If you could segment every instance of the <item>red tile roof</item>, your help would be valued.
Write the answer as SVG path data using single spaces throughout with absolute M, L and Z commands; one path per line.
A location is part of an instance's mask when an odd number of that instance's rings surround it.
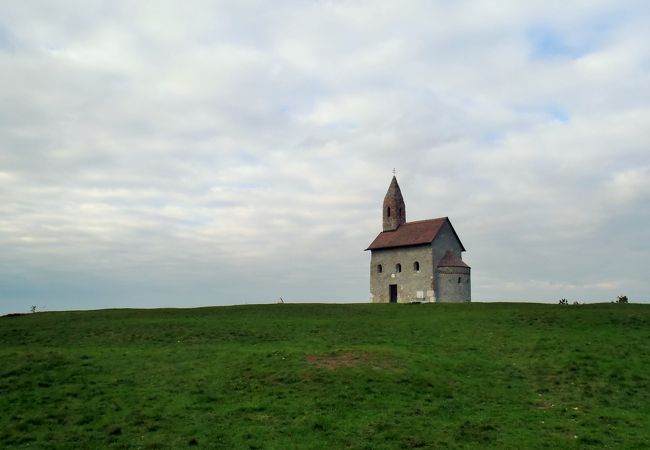
M 460 244 L 460 240 L 447 217 L 440 218 L 403 223 L 395 231 L 387 231 L 381 232 L 369 246 L 366 250 L 373 250 L 377 249 L 430 244 L 435 238 L 445 222 L 448 222 Z M 463 251 L 465 250 L 461 242 L 461 247 Z
M 447 251 L 443 257 L 438 263 L 438 267 L 465 267 L 470 268 L 467 264 L 463 262 L 461 258 L 451 253 L 451 251 Z

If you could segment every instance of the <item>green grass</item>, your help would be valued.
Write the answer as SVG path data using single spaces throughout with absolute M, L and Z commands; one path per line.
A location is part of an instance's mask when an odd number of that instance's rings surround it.
M 530 304 L 471 304 L 423 305 L 343 305 L 295 304 L 166 310 L 116 310 L 40 313 L 0 318 L 0 447 L 42 448 L 262 448 L 266 449 L 533 448 L 650 448 L 650 305 L 614 304 L 569 306 Z

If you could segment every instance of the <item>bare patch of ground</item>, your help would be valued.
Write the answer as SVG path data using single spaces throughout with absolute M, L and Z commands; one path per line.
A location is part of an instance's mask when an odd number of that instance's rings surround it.
M 350 368 L 359 367 L 371 367 L 377 369 L 387 369 L 393 367 L 392 363 L 382 356 L 369 352 L 342 352 L 323 355 L 307 355 L 304 360 L 309 364 L 328 369 Z

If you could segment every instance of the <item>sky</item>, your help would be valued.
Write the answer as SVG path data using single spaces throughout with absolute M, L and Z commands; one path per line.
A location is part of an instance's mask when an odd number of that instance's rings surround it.
M 407 221 L 449 216 L 467 251 L 462 257 L 472 268 L 472 301 L 597 302 L 627 295 L 632 302 L 650 301 L 650 3 L 645 0 L 553 0 L 287 1 L 27 1 L 0 0 L 0 314 L 38 310 L 175 307 L 284 302 L 369 302 L 369 252 L 363 251 L 381 230 L 381 205 L 395 167 L 406 205 Z

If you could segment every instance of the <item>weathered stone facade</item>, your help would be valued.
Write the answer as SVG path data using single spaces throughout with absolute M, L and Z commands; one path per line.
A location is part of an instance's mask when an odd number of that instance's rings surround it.
M 370 291 L 371 301 L 377 303 L 399 302 L 406 303 L 418 301 L 423 302 L 471 302 L 471 291 L 470 268 L 461 260 L 461 254 L 465 250 L 450 221 L 446 217 L 409 223 L 405 221 L 405 206 L 397 180 L 394 176 L 383 203 L 383 230 L 366 250 L 371 250 L 370 275 Z
M 433 288 L 434 284 L 431 247 L 426 245 L 412 247 L 380 249 L 371 252 L 370 287 L 371 298 L 372 302 L 386 303 L 390 301 L 390 285 L 397 285 L 397 302 L 428 301 L 433 301 L 434 293 Z M 397 264 L 401 264 L 401 271 L 397 271 Z M 419 263 L 419 269 L 415 268 L 415 263 Z
M 470 267 L 438 267 L 437 271 L 438 275 L 438 289 L 440 302 L 467 302 L 471 301 L 471 292 Z
M 440 302 L 467 302 L 471 301 L 471 291 L 470 268 L 462 260 L 460 256 L 460 252 L 456 253 L 452 251 L 448 250 L 443 257 L 437 264 L 436 273 L 438 298 Z

